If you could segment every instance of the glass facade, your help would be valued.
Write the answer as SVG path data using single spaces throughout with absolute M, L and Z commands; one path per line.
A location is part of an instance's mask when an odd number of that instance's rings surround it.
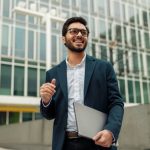
M 0 96 L 4 95 L 9 97 L 20 96 L 20 102 L 23 97 L 35 97 L 39 101 L 39 88 L 45 80 L 45 71 L 49 68 L 47 58 L 50 58 L 51 62 L 50 61 L 51 66 L 56 65 L 66 57 L 66 50 L 61 41 L 61 30 L 63 22 L 56 19 L 50 19 L 51 26 L 50 31 L 50 39 L 47 39 L 48 35 L 47 29 L 40 16 L 18 11 L 12 11 L 17 7 L 21 7 L 25 10 L 31 10 L 42 14 L 50 12 L 51 15 L 61 18 L 67 18 L 73 16 L 83 16 L 88 22 L 90 31 L 89 44 L 86 51 L 89 54 L 101 59 L 107 60 L 111 62 L 116 72 L 120 89 L 121 92 L 126 103 L 140 103 L 145 104 L 150 103 L 150 93 L 149 95 L 150 87 L 150 4 L 149 0 L 127 0 L 51 0 L 0 0 Z M 21 111 L 10 110 L 4 111 L 3 105 L 0 102 L 0 125 L 37 119 L 41 118 L 39 112 Z M 46 40 L 51 43 L 49 48 L 47 48 Z

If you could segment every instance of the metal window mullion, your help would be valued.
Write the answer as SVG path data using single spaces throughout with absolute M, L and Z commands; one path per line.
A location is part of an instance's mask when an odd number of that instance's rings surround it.
M 15 65 L 14 61 L 15 57 L 15 39 L 16 41 L 15 36 L 16 32 L 15 34 L 16 26 L 16 24 L 14 23 L 12 27 L 12 31 L 13 35 L 12 38 L 12 44 L 13 42 L 12 47 L 12 58 L 13 56 L 12 63 L 12 68 L 11 81 L 11 95 L 14 95 L 14 83 L 15 85 L 14 80 L 15 74 L 14 76 L 15 70 L 14 72 Z M 14 21 L 16 19 L 16 15 L 14 15 Z
M 144 52 L 142 53 L 143 61 L 143 65 L 144 69 L 143 67 L 144 71 L 144 76 L 146 76 L 147 78 L 148 74 L 148 69 L 147 64 L 147 60 L 146 55 L 147 57 L 146 52 Z
M 40 95 L 39 93 L 40 89 L 40 66 L 38 64 L 37 69 L 37 97 L 41 96 Z
M 28 59 L 28 35 L 29 31 L 28 33 L 29 29 L 27 25 L 25 27 L 25 59 L 24 72 L 24 96 L 27 96 L 27 88 L 28 90 L 27 85 L 27 80 L 28 78 L 27 73 Z M 26 18 L 27 20 L 27 15 Z
M 24 71 L 24 96 L 25 96 L 29 95 L 27 94 L 28 92 L 27 93 L 28 89 L 27 91 L 28 87 L 28 66 L 29 65 L 25 64 Z
M 125 87 L 125 91 L 126 103 L 129 103 L 130 102 L 129 99 L 128 86 L 128 79 L 126 75 L 124 77 Z

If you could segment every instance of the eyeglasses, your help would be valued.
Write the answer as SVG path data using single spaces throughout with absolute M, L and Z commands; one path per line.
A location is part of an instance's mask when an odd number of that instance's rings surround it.
M 73 28 L 69 28 L 71 29 L 68 29 L 68 31 L 71 35 L 76 36 L 80 33 L 79 32 L 83 35 L 81 36 L 87 37 L 88 35 L 88 31 L 84 29 Z

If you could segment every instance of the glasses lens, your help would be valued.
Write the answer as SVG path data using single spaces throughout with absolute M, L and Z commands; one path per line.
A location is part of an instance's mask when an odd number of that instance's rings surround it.
M 70 28 L 72 29 L 68 29 L 69 33 L 72 35 L 78 35 L 80 31 L 80 33 L 83 35 L 81 36 L 87 36 L 88 34 L 87 30 L 74 28 Z

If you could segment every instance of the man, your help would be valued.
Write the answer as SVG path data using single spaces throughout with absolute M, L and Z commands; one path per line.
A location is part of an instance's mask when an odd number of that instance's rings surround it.
M 89 34 L 89 30 L 86 21 L 81 17 L 71 17 L 64 23 L 62 31 L 62 39 L 64 44 L 67 48 L 68 53 L 66 59 L 58 65 L 46 72 L 46 83 L 41 86 L 40 90 L 41 100 L 41 104 L 40 106 L 42 115 L 48 119 L 54 119 L 52 149 L 55 150 L 113 150 L 117 148 L 111 145 L 117 141 L 121 126 L 123 117 L 124 107 L 123 103 L 122 98 L 119 92 L 117 81 L 113 68 L 110 63 L 106 62 L 107 61 L 98 60 L 90 56 L 86 55 L 85 50 L 87 43 Z M 75 101 L 83 104 L 108 114 L 108 118 L 103 130 L 98 132 L 92 139 L 88 139 L 78 136 L 77 131 L 75 116 L 73 107 L 73 103 Z

